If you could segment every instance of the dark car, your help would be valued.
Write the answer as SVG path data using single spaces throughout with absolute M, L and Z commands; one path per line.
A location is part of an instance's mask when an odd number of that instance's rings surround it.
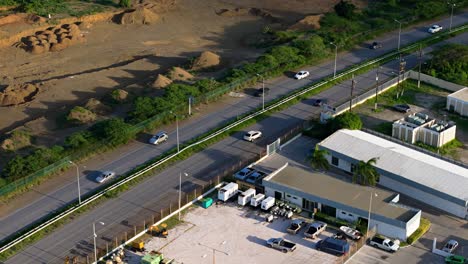
M 409 105 L 405 104 L 397 104 L 399 105 L 395 105 L 394 104 L 393 109 L 399 112 L 407 113 L 410 112 L 411 108 Z
M 382 47 L 382 44 L 381 44 L 377 42 L 373 42 L 370 46 L 371 49 L 377 49 Z
M 314 106 L 322 106 L 322 105 L 327 103 L 328 102 L 324 99 L 316 99 L 313 103 Z
M 331 237 L 319 241 L 316 245 L 317 250 L 318 250 L 330 253 L 338 256 L 345 255 L 349 252 L 349 245 L 346 241 L 335 239 Z
M 257 89 L 254 94 L 257 97 L 262 97 L 263 95 L 263 88 L 259 88 L 261 89 Z M 265 96 L 267 96 L 269 94 L 270 90 L 270 88 L 264 88 Z

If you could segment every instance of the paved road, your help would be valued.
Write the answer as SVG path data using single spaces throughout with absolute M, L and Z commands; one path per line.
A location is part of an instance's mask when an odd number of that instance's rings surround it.
M 311 117 L 318 115 L 320 109 L 312 106 L 313 99 L 305 99 L 299 103 L 273 115 L 250 127 L 246 130 L 256 129 L 264 131 L 265 137 L 255 143 L 246 142 L 242 140 L 243 132 L 237 133 L 203 151 L 156 174 L 118 197 L 105 202 L 89 212 L 75 219 L 45 238 L 28 247 L 23 251 L 10 259 L 5 263 L 61 263 L 64 256 L 72 254 L 84 255 L 92 252 L 92 221 L 103 221 L 105 226 L 98 226 L 98 244 L 103 248 L 106 242 L 113 241 L 115 236 L 129 230 L 128 226 L 140 223 L 152 216 L 158 214 L 161 208 L 167 208 L 171 202 L 175 208 L 179 181 L 179 173 L 182 171 L 190 173 L 190 178 L 183 178 L 182 191 L 189 192 L 196 186 L 204 185 L 224 168 L 240 161 L 256 157 L 264 150 L 266 144 L 284 134 L 287 130 L 300 124 Z M 343 84 L 339 84 L 325 91 L 316 97 L 329 98 L 332 105 L 348 100 L 349 88 L 349 80 Z M 356 77 L 357 83 L 356 94 L 361 93 L 373 86 L 375 73 L 371 71 Z M 383 66 L 382 72 L 382 79 L 389 78 L 397 65 L 397 61 L 393 61 Z M 283 89 L 291 84 L 287 80 L 281 78 L 276 82 L 269 82 L 272 91 Z M 416 65 L 416 58 L 413 54 L 405 57 L 408 67 Z M 456 37 L 457 42 L 468 43 L 468 33 Z M 318 66 L 316 72 L 312 67 L 313 73 L 321 72 Z M 311 79 L 319 78 L 313 75 Z M 302 83 L 310 81 L 305 79 Z M 296 80 L 293 84 L 298 84 Z

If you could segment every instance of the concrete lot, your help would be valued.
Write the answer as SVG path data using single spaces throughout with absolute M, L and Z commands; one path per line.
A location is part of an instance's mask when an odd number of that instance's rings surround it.
M 296 235 L 287 234 L 286 230 L 291 220 L 276 219 L 271 224 L 264 221 L 263 213 L 258 210 L 253 210 L 247 207 L 239 208 L 233 202 L 226 205 L 214 205 L 207 209 L 199 207 L 190 209 L 183 219 L 184 223 L 171 230 L 168 238 L 152 238 L 146 245 L 147 251 L 156 250 L 161 252 L 168 258 L 172 258 L 181 263 L 187 264 L 194 263 L 198 264 L 209 263 L 237 264 L 242 263 L 257 264 L 266 263 L 272 264 L 279 263 L 297 264 L 310 263 L 340 263 L 340 258 L 314 249 L 317 241 L 333 234 L 325 230 L 316 240 L 305 239 L 303 235 L 304 228 Z M 281 237 L 297 243 L 297 249 L 291 253 L 283 253 L 265 246 L 265 240 L 274 237 Z M 127 259 L 128 263 L 135 264 L 139 263 L 140 256 L 133 254 L 133 257 Z M 213 257 L 213 248 L 215 252 Z

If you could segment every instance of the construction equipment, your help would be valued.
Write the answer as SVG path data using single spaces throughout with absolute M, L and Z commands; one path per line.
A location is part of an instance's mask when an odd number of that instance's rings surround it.
M 131 249 L 134 251 L 138 251 L 142 252 L 145 251 L 144 244 L 144 242 L 140 241 L 133 241 L 131 245 Z
M 164 223 L 159 226 L 155 225 L 156 226 L 151 226 L 149 229 L 149 233 L 154 236 L 159 236 L 165 238 L 167 238 L 168 235 L 167 224 Z
M 157 264 L 164 263 L 162 262 L 164 258 L 162 253 L 155 251 L 151 251 L 151 252 L 142 257 L 140 264 Z

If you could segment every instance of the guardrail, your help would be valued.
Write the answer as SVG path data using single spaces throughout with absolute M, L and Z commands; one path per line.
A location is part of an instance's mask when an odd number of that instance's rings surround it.
M 468 26 L 468 24 L 454 29 L 450 32 L 445 32 L 436 36 L 432 36 L 400 49 L 400 51 L 396 51 L 390 52 L 378 58 L 363 63 L 351 69 L 342 72 L 336 75 L 336 77 L 331 77 L 327 80 L 321 81 L 310 86 L 304 86 L 298 91 L 268 106 L 264 109 L 248 115 L 241 119 L 209 135 L 204 138 L 181 149 L 178 153 L 172 154 L 137 172 L 102 190 L 83 201 L 80 205 L 76 205 L 55 216 L 49 220 L 32 229 L 28 232 L 9 242 L 0 248 L 0 253 L 2 253 L 42 230 L 55 223 L 61 219 L 75 212 L 79 209 L 87 205 L 96 200 L 105 194 L 148 172 L 175 157 L 179 154 L 207 141 L 241 124 L 266 112 L 270 111 L 303 95 L 319 87 L 349 75 L 361 69 L 380 62 L 385 61 L 392 57 L 397 55 L 402 52 L 407 52 L 418 47 L 422 43 L 438 39 L 459 31 L 465 30 Z

